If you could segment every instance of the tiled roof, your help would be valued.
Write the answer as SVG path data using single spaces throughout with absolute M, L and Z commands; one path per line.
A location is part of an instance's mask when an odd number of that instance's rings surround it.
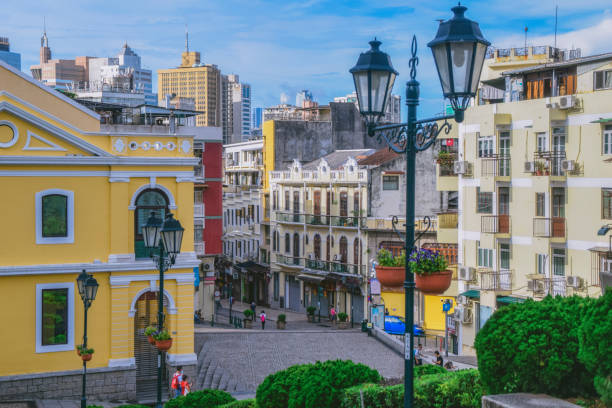
M 377 166 L 386 163 L 396 158 L 400 155 L 396 153 L 387 148 L 384 148 L 379 150 L 365 158 L 358 160 L 358 165 L 364 165 Z
M 352 150 L 338 150 L 320 158 L 305 164 L 301 167 L 305 170 L 316 170 L 321 160 L 321 159 L 325 159 L 329 165 L 331 170 L 335 170 L 340 169 L 349 157 L 353 157 L 358 162 L 360 157 L 366 157 L 371 154 L 374 153 L 374 149 L 356 149 Z
M 549 63 L 527 67 L 503 72 L 502 75 L 517 75 L 547 70 L 555 68 L 560 68 L 578 65 L 605 60 L 612 60 L 612 53 L 604 53 L 606 54 L 601 54 L 584 57 L 565 61 L 561 61 Z

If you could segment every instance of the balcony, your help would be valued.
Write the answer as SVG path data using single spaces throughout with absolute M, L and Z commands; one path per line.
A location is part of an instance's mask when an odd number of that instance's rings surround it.
M 201 256 L 205 255 L 205 243 L 203 242 L 194 242 L 194 253 L 195 251 L 196 255 Z
M 565 238 L 566 234 L 565 227 L 565 217 L 555 217 L 551 218 L 533 218 L 533 237 L 550 238 Z
M 498 271 L 484 271 L 480 272 L 480 286 L 481 290 L 496 291 L 512 291 L 512 279 L 514 274 L 514 270 L 500 270 Z
M 360 275 L 360 265 L 344 263 L 335 261 L 329 261 L 310 259 L 305 259 L 305 264 L 307 268 L 319 271 L 323 271 L 333 273 Z
M 286 266 L 302 268 L 304 265 L 304 259 L 299 257 L 287 256 L 288 255 L 277 254 L 276 257 L 276 262 L 278 263 Z
M 532 173 L 536 176 L 542 176 L 565 177 L 566 173 L 564 169 L 563 164 L 566 158 L 566 153 L 563 151 L 553 151 L 551 152 L 545 151 L 534 152 L 534 160 Z
M 304 221 L 304 216 L 303 214 L 295 213 L 288 213 L 276 212 L 276 220 L 277 222 L 288 223 L 303 223 Z
M 326 216 L 330 218 L 330 225 L 338 227 L 343 227 L 356 228 L 360 226 L 363 227 L 365 223 L 365 218 L 353 216 Z
M 481 216 L 481 233 L 502 234 L 510 234 L 510 219 L 509 215 L 491 215 Z
M 458 226 L 458 213 L 442 213 L 437 215 L 438 221 L 438 228 L 441 229 L 456 229 Z
M 306 214 L 305 216 L 306 224 L 317 226 L 317 225 L 324 226 L 329 226 L 330 224 L 330 218 L 329 216 L 317 214 L 318 215 L 310 214 Z
M 481 159 L 481 177 L 510 177 L 511 161 L 509 156 L 495 156 L 493 157 L 487 157 Z

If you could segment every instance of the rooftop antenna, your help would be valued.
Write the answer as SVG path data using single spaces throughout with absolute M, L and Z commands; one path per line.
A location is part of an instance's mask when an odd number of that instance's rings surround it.
M 558 14 L 558 5 L 556 5 L 555 10 L 555 17 L 554 36 L 554 47 L 556 51 L 557 45 L 557 32 Z
M 185 42 L 186 52 L 189 52 L 189 47 L 188 30 L 188 26 L 189 25 L 185 24 L 185 33 L 186 37 Z

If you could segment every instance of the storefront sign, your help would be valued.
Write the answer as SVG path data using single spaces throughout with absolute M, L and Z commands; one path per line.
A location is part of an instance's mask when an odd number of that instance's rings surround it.
M 373 295 L 380 295 L 381 293 L 381 287 L 380 282 L 376 279 L 372 279 L 370 282 L 370 293 Z

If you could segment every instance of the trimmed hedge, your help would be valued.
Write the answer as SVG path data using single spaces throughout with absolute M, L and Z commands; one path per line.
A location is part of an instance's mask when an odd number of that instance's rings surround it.
M 255 399 L 245 399 L 220 406 L 217 408 L 257 408 L 256 402 Z
M 483 389 L 478 370 L 472 369 L 436 374 L 424 375 L 415 379 L 414 386 L 415 393 L 414 408 L 480 408 Z M 387 387 L 371 384 L 345 389 L 340 408 L 361 408 L 361 394 L 363 394 L 364 407 L 373 408 L 394 408 L 403 406 L 404 390 L 403 384 Z
M 377 371 L 362 364 L 357 364 L 349 360 L 336 360 L 293 366 L 268 376 L 257 388 L 256 396 L 257 408 L 335 408 L 339 405 L 343 389 L 363 383 L 378 383 L 382 379 Z
M 150 408 L 149 406 L 140 404 L 123 404 L 125 405 L 120 405 L 114 408 Z
M 475 344 L 478 360 L 478 368 L 487 393 L 494 394 L 518 392 L 541 393 L 562 397 L 588 396 L 594 394 L 593 377 L 578 359 L 578 337 L 579 327 L 584 315 L 594 303 L 594 299 L 576 296 L 551 298 L 550 296 L 539 302 L 528 300 L 524 303 L 508 305 L 496 311 L 477 335 Z
M 438 374 L 447 373 L 448 371 L 444 368 L 438 365 L 432 364 L 424 364 L 426 365 L 416 366 L 414 368 L 414 375 L 415 377 L 419 377 L 425 375 Z
M 204 408 L 202 407 L 211 408 L 237 401 L 227 392 L 219 390 L 206 389 L 204 390 L 192 392 L 185 396 L 180 396 L 170 400 L 164 405 L 164 408 Z

